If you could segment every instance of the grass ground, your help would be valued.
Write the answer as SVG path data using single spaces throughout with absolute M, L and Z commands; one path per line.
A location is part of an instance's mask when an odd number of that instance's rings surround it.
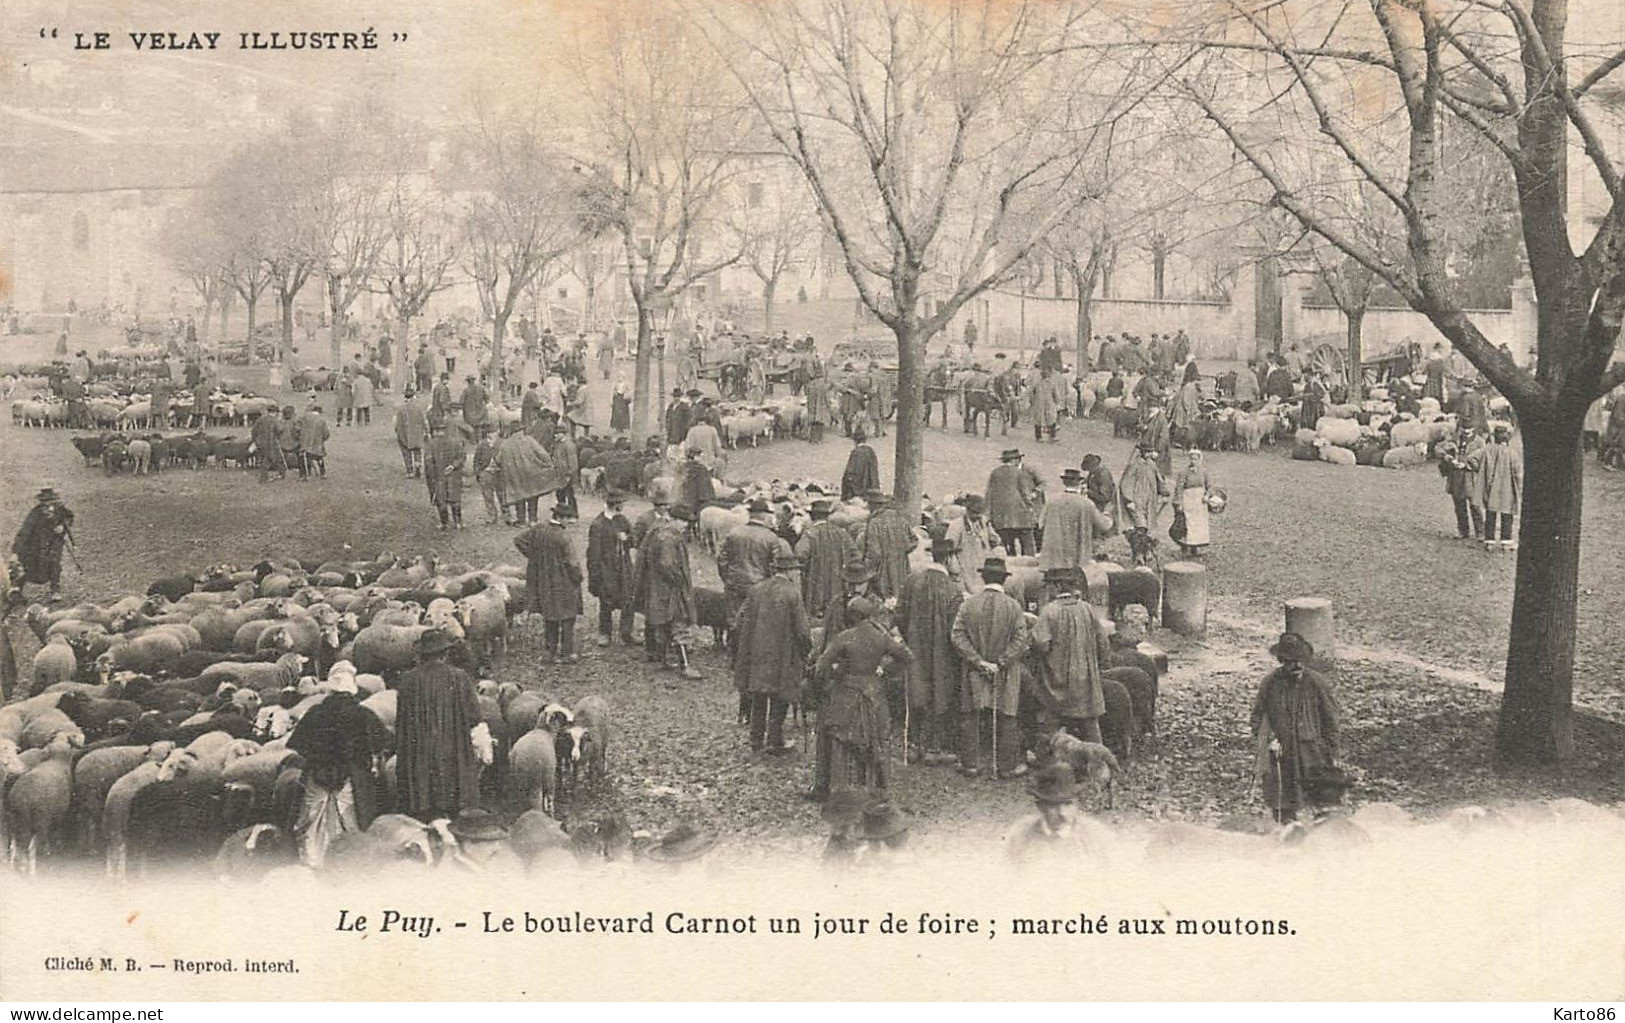
M 1208 637 L 1199 644 L 1164 636 L 1172 661 L 1159 712 L 1161 738 L 1139 758 L 1117 813 L 1211 821 L 1259 809 L 1248 778 L 1247 712 L 1286 598 L 1314 594 L 1334 599 L 1341 642 L 1361 649 L 1340 668 L 1335 685 L 1348 717 L 1345 756 L 1364 776 L 1358 799 L 1398 801 L 1425 815 L 1466 803 L 1568 794 L 1611 803 L 1625 798 L 1625 688 L 1620 681 L 1625 588 L 1619 587 L 1625 544 L 1614 525 L 1625 481 L 1608 474 L 1589 479 L 1576 676 L 1579 756 L 1562 770 L 1512 778 L 1492 773 L 1489 761 L 1500 659 L 1505 652 L 1513 560 L 1457 542 L 1448 501 L 1434 467 L 1396 471 L 1295 462 L 1268 450 L 1258 455 L 1214 454 L 1210 469 L 1232 499 L 1208 555 L 1213 611 Z M 389 425 L 391 394 L 370 428 L 335 430 L 326 481 L 257 484 L 254 474 L 214 468 L 135 478 L 83 466 L 64 431 L 23 430 L 0 423 L 0 521 L 14 529 L 41 480 L 52 479 L 76 512 L 81 570 L 67 569 L 68 595 L 102 599 L 140 589 L 155 577 L 219 562 L 249 563 L 269 554 L 321 559 L 351 551 L 434 552 L 446 561 L 518 563 L 510 528 L 485 526 L 475 493 L 465 507 L 470 529 L 438 533 L 420 480 L 404 480 Z M 540 666 L 537 637 L 521 638 L 496 674 L 568 699 L 598 691 L 614 706 L 622 733 L 611 756 L 614 786 L 594 798 L 622 807 L 637 826 L 659 828 L 681 817 L 788 842 L 808 842 L 819 827 L 814 808 L 794 796 L 810 779 L 809 759 L 754 760 L 734 720 L 734 690 L 720 656 L 701 651 L 707 681 L 691 685 L 648 672 L 638 651 L 589 649 L 583 664 L 564 670 Z M 966 780 L 943 768 L 914 767 L 897 783 L 905 806 L 935 822 L 1007 819 L 1026 804 L 1018 786 Z M 956 427 L 929 433 L 925 486 L 933 494 L 980 489 L 1001 448 L 1023 440 L 967 438 Z M 838 478 L 848 445 L 836 436 L 817 446 L 789 440 L 733 453 L 728 476 Z M 1092 450 L 1119 467 L 1129 448 L 1102 423 L 1066 424 L 1056 445 L 1025 443 L 1029 463 L 1048 480 Z M 890 478 L 890 440 L 877 441 L 884 476 Z M 695 554 L 697 575 L 715 578 L 707 558 Z

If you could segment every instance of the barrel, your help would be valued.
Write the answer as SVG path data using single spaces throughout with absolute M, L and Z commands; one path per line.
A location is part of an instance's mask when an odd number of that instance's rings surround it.
M 1205 635 L 1207 611 L 1207 583 L 1205 566 L 1199 562 L 1177 561 L 1163 566 L 1163 602 L 1162 617 L 1164 626 L 1183 636 L 1199 638 Z
M 1284 604 L 1285 631 L 1297 633 L 1313 646 L 1314 656 L 1311 667 L 1322 670 L 1333 667 L 1336 660 L 1336 632 L 1333 605 L 1329 599 L 1318 597 L 1301 597 L 1288 600 Z

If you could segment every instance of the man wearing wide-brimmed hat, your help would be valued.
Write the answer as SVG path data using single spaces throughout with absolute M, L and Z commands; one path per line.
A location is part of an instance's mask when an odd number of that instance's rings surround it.
M 480 763 L 488 759 L 490 735 L 480 711 L 472 678 L 446 660 L 455 641 L 447 631 L 431 627 L 417 641 L 418 666 L 402 675 L 397 682 L 397 798 L 402 810 L 423 821 L 455 816 L 478 805 Z
M 1018 822 L 1005 836 L 1006 853 L 1013 859 L 1020 861 L 1053 855 L 1074 856 L 1097 851 L 1088 836 L 1088 828 L 1078 812 L 1077 801 L 1080 791 L 1072 765 L 1056 761 L 1033 773 L 1026 790 L 1036 803 L 1037 813 Z
M 701 829 L 689 822 L 681 822 L 654 842 L 642 847 L 641 852 L 642 859 L 648 863 L 664 865 L 671 869 L 680 869 L 681 865 L 697 861 L 716 846 L 718 839 L 714 833 Z
M 603 510 L 591 521 L 588 531 L 587 564 L 588 590 L 598 601 L 598 646 L 609 646 L 614 629 L 614 613 L 620 612 L 620 639 L 629 646 L 634 642 L 632 602 L 635 584 L 632 556 L 631 524 L 622 511 L 626 496 L 623 491 L 612 489 L 605 494 Z
M 965 599 L 965 592 L 947 568 L 959 550 L 952 540 L 938 539 L 931 544 L 932 563 L 911 573 L 898 598 L 894 621 L 916 660 L 909 674 L 907 690 L 909 761 L 923 757 L 930 763 L 944 757 L 951 761 L 957 719 L 961 661 L 953 646 L 952 629 L 960 605 Z
M 864 496 L 871 510 L 859 546 L 865 561 L 875 573 L 873 589 L 884 601 L 897 595 L 907 578 L 909 554 L 914 550 L 918 542 L 911 525 L 893 505 L 890 495 L 874 490 Z
M 812 502 L 808 510 L 812 522 L 797 542 L 796 553 L 803 564 L 802 577 L 803 598 L 809 614 L 821 618 L 831 602 L 842 595 L 844 586 L 841 574 L 842 567 L 855 556 L 856 546 L 848 530 L 829 521 L 833 508 L 832 500 L 820 498 Z
M 676 505 L 667 510 L 660 507 L 640 546 L 638 559 L 639 589 L 645 620 L 645 650 L 648 661 L 665 666 L 672 647 L 677 646 L 678 660 L 675 666 L 687 678 L 698 679 L 699 673 L 688 660 L 685 640 L 686 628 L 696 621 L 687 535 L 689 524 L 696 519 L 696 510 L 684 505 Z
M 789 706 L 800 700 L 805 664 L 811 649 L 810 623 L 801 600 L 800 589 L 792 577 L 800 565 L 794 554 L 787 549 L 774 554 L 771 563 L 772 576 L 751 587 L 733 624 L 735 680 L 742 696 L 749 698 L 750 741 L 753 751 L 782 756 L 795 745 L 785 740 L 782 729 Z
M 1251 715 L 1255 741 L 1255 769 L 1265 800 L 1281 824 L 1294 820 L 1304 804 L 1318 805 L 1325 777 L 1340 774 L 1335 764 L 1342 712 L 1326 678 L 1305 666 L 1314 656 L 1313 646 L 1298 633 L 1285 632 L 1269 650 L 1281 665 L 1263 679 Z
M 857 597 L 848 603 L 848 612 L 859 621 L 827 644 L 815 667 L 816 684 L 822 695 L 818 726 L 820 737 L 829 737 L 829 786 L 834 791 L 853 786 L 885 788 L 889 775 L 885 746 L 892 731 L 885 678 L 912 664 L 913 654 L 906 645 L 894 638 L 886 624 L 882 605 L 872 597 Z
M 1020 762 L 1022 743 L 1016 724 L 1021 690 L 1022 658 L 1029 644 L 1029 627 L 1021 604 L 1004 592 L 1003 584 L 1009 573 L 1003 558 L 989 557 L 982 567 L 983 589 L 963 602 L 952 627 L 953 644 L 963 661 L 961 696 L 961 772 L 974 777 L 983 771 L 983 749 L 992 752 L 997 777 L 1013 777 L 1025 773 L 1025 764 Z
M 1037 475 L 1023 465 L 1023 453 L 1018 449 L 1007 449 L 1001 455 L 1001 464 L 990 472 L 985 491 L 989 520 L 1003 542 L 1007 555 L 1031 555 L 1036 553 L 1036 530 L 1043 501 L 1041 485 Z
M 509 843 L 510 831 L 496 814 L 479 808 L 463 811 L 446 828 L 457 842 L 451 861 L 456 866 L 479 873 L 520 875 L 524 869 L 524 863 Z
M 42 584 L 48 587 L 52 603 L 60 599 L 59 593 L 62 555 L 65 547 L 73 543 L 71 529 L 75 514 L 63 504 L 53 485 L 47 482 L 36 494 L 36 505 L 28 512 L 15 537 L 12 549 L 22 566 L 22 576 L 15 582 L 20 590 L 28 584 Z
M 868 445 L 866 432 L 860 427 L 851 434 L 854 445 L 843 472 L 841 483 L 841 500 L 846 501 L 878 489 L 880 485 L 880 477 L 876 452 Z
M 575 622 L 582 612 L 581 585 L 583 575 L 574 544 L 564 526 L 571 509 L 560 501 L 553 508 L 548 522 L 530 527 L 514 538 L 513 544 L 526 559 L 526 610 L 543 618 L 545 639 L 544 663 L 559 661 L 573 663 L 579 660 L 574 641 Z
M 1081 568 L 1093 560 L 1095 542 L 1111 533 L 1113 523 L 1083 493 L 1084 476 L 1081 470 L 1069 467 L 1062 472 L 1063 492 L 1045 503 L 1040 520 L 1044 544 L 1039 560 L 1039 568 Z
M 962 516 L 948 520 L 943 538 L 954 542 L 958 548 L 952 572 L 967 594 L 973 594 L 981 588 L 978 572 L 987 557 L 1003 548 L 986 517 L 986 500 L 981 494 L 966 494 L 958 501 L 965 511 Z
M 790 545 L 773 531 L 773 510 L 765 498 L 756 498 L 747 503 L 747 523 L 731 531 L 724 540 L 717 557 L 717 571 L 723 584 L 729 620 L 733 620 L 753 587 L 774 575 L 774 559 L 793 555 Z
M 1099 615 L 1083 595 L 1087 587 L 1080 569 L 1069 566 L 1046 569 L 1045 580 L 1053 595 L 1040 611 L 1032 629 L 1031 648 L 1038 654 L 1039 676 L 1033 680 L 1032 690 L 1053 728 L 1065 727 L 1079 738 L 1101 743 L 1099 720 L 1105 709 L 1102 687 L 1103 661 L 1107 652 L 1107 637 Z

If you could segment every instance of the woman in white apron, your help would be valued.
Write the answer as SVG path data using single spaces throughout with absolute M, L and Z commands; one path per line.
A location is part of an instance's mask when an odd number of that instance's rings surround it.
M 1201 450 L 1193 448 L 1189 450 L 1187 464 L 1175 474 L 1173 487 L 1175 518 L 1169 532 L 1170 537 L 1180 545 L 1183 555 L 1187 557 L 1198 556 L 1210 542 L 1210 521 L 1208 499 L 1211 489 L 1211 481 Z

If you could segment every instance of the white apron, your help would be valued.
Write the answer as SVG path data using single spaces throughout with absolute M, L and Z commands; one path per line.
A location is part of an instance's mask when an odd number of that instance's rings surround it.
M 1209 519 L 1209 512 L 1206 502 L 1206 491 L 1200 487 L 1192 487 L 1184 490 L 1180 495 L 1181 507 L 1185 516 L 1186 531 L 1183 543 L 1187 546 L 1204 546 L 1210 544 Z

